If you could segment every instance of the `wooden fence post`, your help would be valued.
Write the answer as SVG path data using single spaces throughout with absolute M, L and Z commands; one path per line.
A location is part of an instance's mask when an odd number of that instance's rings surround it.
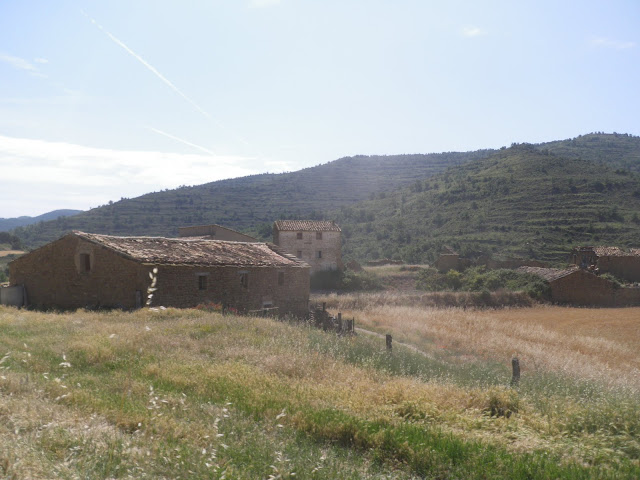
M 512 375 L 511 386 L 516 386 L 519 384 L 520 376 L 520 369 L 519 360 L 517 357 L 513 357 L 512 360 Z
M 390 334 L 386 334 L 386 345 L 387 351 L 391 352 L 392 350 L 392 335 Z

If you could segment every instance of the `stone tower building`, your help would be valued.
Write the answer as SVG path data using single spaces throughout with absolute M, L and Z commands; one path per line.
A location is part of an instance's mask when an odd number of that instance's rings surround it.
M 311 273 L 322 270 L 343 270 L 341 254 L 341 229 L 334 221 L 288 220 L 277 220 L 273 226 L 273 242 L 286 252 L 297 257 L 311 266 Z

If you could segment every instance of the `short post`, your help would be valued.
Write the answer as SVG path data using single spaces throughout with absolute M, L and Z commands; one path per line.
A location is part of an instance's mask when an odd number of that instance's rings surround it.
M 516 386 L 519 384 L 520 376 L 520 369 L 519 360 L 517 357 L 513 357 L 512 360 L 512 375 L 511 386 Z
M 322 305 L 322 310 L 323 312 L 326 311 L 326 302 L 323 302 Z
M 386 334 L 386 345 L 387 351 L 391 352 L 392 350 L 392 335 L 390 334 Z
M 264 308 L 263 312 L 263 316 L 266 317 L 268 316 L 268 309 L 266 308 Z
M 343 324 L 342 317 L 342 313 L 339 312 L 338 315 L 337 319 L 338 325 L 338 331 L 341 335 L 343 331 Z

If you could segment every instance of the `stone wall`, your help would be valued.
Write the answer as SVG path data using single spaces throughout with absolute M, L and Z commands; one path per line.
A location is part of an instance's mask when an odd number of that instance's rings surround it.
M 310 288 L 309 267 L 245 267 L 225 266 L 212 267 L 166 266 L 160 265 L 158 269 L 157 280 L 157 290 L 152 301 L 154 305 L 181 307 L 188 307 L 211 302 L 234 308 L 243 313 L 262 309 L 266 307 L 277 307 L 279 315 L 289 314 L 301 318 L 307 314 Z M 207 280 L 199 280 L 203 276 Z
M 614 295 L 616 290 L 613 283 L 605 279 L 600 278 L 583 270 L 576 270 L 575 272 L 550 282 L 552 298 L 554 302 L 578 305 L 605 306 L 614 306 L 615 299 Z
M 628 255 L 630 256 L 604 256 L 597 259 L 596 265 L 600 273 L 610 273 L 621 279 L 631 282 L 640 282 L 640 257 Z
M 243 242 L 257 242 L 256 239 L 248 235 L 217 225 L 203 225 L 199 226 L 179 227 L 179 237 L 208 237 L 214 240 L 234 241 Z
M 640 287 L 623 287 L 625 288 L 620 288 L 615 291 L 615 298 L 614 302 L 615 306 L 629 306 L 640 305 Z
M 136 263 L 97 245 L 72 235 L 68 235 L 17 259 L 9 265 L 11 285 L 25 285 L 29 304 L 35 306 L 69 308 L 104 306 L 113 307 L 132 308 L 136 307 L 136 290 L 146 292 L 149 280 L 146 270 Z M 89 267 L 88 272 L 83 259 L 88 256 Z
M 282 248 L 286 252 L 299 258 L 311 266 L 311 273 L 321 270 L 334 270 L 343 268 L 341 253 L 341 232 L 330 231 L 318 232 L 313 232 L 279 231 L 274 228 L 274 243 Z M 322 239 L 317 238 L 317 233 L 321 233 Z M 302 238 L 297 238 L 300 233 Z
M 149 273 L 154 265 L 144 265 L 119 255 L 108 249 L 72 235 L 68 235 L 17 259 L 10 264 L 11 285 L 24 285 L 30 305 L 45 307 L 74 308 L 104 306 L 130 309 L 138 307 L 146 301 L 146 290 L 150 283 Z M 309 267 L 252 267 L 248 268 L 232 267 L 211 267 L 167 266 L 159 265 L 153 306 L 191 307 L 206 302 L 222 303 L 243 312 L 260 309 L 270 302 L 273 307 L 278 307 L 281 314 L 289 313 L 302 317 L 308 312 L 309 286 Z M 246 273 L 246 287 L 241 284 L 241 273 Z M 200 282 L 199 275 L 208 277 L 204 284 Z

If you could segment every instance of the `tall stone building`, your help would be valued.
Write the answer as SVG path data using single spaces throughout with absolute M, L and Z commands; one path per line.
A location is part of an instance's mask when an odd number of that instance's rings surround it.
M 157 267 L 157 282 L 152 304 L 157 306 L 190 307 L 211 302 L 234 308 L 241 312 L 257 311 L 266 308 L 278 308 L 278 313 L 304 317 L 308 310 L 310 283 L 308 265 L 299 259 L 285 253 L 273 244 L 232 242 L 194 238 L 122 237 L 93 234 L 76 231 L 22 256 L 10 263 L 10 280 L 12 286 L 23 285 L 29 305 L 44 307 L 75 308 L 86 307 L 104 307 L 137 308 L 144 304 L 150 281 L 149 272 Z
M 343 266 L 341 254 L 341 229 L 334 221 L 288 220 L 277 220 L 273 226 L 273 242 L 287 252 L 302 260 L 311 266 L 311 273 L 323 270 L 342 270 Z

